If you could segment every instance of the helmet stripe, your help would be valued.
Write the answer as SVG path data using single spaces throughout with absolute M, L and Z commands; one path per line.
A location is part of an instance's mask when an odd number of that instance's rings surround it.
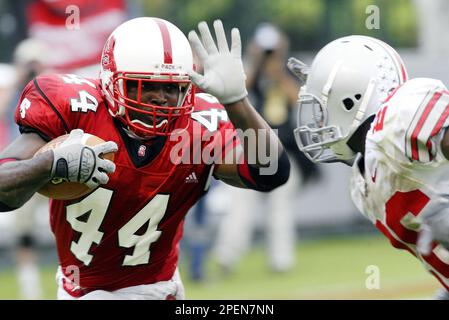
M 396 59 L 399 64 L 401 69 L 402 79 L 403 82 L 406 82 L 408 79 L 404 64 L 403 65 L 402 60 L 397 52 L 395 50 L 394 54 L 395 52 Z
M 169 64 L 173 63 L 172 55 L 172 51 L 171 40 L 170 34 L 166 25 L 161 19 L 155 19 L 156 22 L 161 32 L 163 42 L 164 54 L 164 63 Z

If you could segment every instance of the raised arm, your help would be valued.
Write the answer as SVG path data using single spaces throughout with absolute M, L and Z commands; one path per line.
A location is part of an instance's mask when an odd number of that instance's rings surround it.
M 191 71 L 190 75 L 193 82 L 204 91 L 216 97 L 225 108 L 231 121 L 236 128 L 243 146 L 243 153 L 244 163 L 229 163 L 217 165 L 215 176 L 232 185 L 251 188 L 263 191 L 269 191 L 286 182 L 289 175 L 290 164 L 282 145 L 276 134 L 250 103 L 245 84 L 245 75 L 241 58 L 241 43 L 240 34 L 238 28 L 233 28 L 231 32 L 232 43 L 230 50 L 221 20 L 215 20 L 214 26 L 217 44 L 214 40 L 206 22 L 199 22 L 198 27 L 201 37 L 201 41 L 195 30 L 189 33 L 190 43 L 204 66 L 204 75 Z M 250 131 L 255 136 L 256 146 L 245 142 L 244 135 Z

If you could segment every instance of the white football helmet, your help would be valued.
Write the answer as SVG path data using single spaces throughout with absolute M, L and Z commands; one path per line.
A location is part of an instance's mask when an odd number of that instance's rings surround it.
M 367 119 L 374 114 L 391 92 L 407 80 L 407 73 L 402 60 L 397 52 L 387 44 L 375 38 L 364 36 L 352 35 L 332 41 L 319 51 L 314 60 L 310 69 L 306 84 L 301 89 L 299 94 L 298 127 L 294 130 L 295 138 L 300 150 L 310 159 L 315 162 L 331 162 L 340 161 L 348 163 L 352 163 L 356 155 L 347 143 L 358 127 Z
M 185 35 L 173 24 L 163 19 L 147 17 L 142 17 L 130 20 L 120 25 L 112 32 L 105 45 L 102 55 L 100 77 L 102 91 L 107 101 L 109 112 L 124 123 L 129 131 L 142 138 L 147 138 L 153 136 L 168 136 L 174 128 L 185 128 L 194 105 L 194 90 L 187 71 L 193 68 L 193 61 L 191 47 Z M 141 89 L 144 82 L 174 83 L 178 85 L 180 91 L 177 106 L 159 106 L 141 101 Z M 138 88 L 137 100 L 133 100 L 128 96 L 126 87 L 127 81 L 138 81 Z M 151 123 L 146 123 L 140 120 L 131 118 L 128 110 L 151 116 Z

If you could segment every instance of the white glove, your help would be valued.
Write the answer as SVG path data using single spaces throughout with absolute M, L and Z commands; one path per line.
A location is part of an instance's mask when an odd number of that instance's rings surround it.
M 112 161 L 100 158 L 101 155 L 111 152 L 116 152 L 118 148 L 115 142 L 109 141 L 92 147 L 86 146 L 83 142 L 84 132 L 80 129 L 75 129 L 70 132 L 69 137 L 57 147 L 53 151 L 54 156 L 51 174 L 51 178 L 59 178 L 67 181 L 84 183 L 91 189 L 95 188 L 100 184 L 106 184 L 109 180 L 107 173 L 111 173 L 115 171 L 115 165 Z
M 438 242 L 445 248 L 449 251 L 449 207 L 440 211 L 434 213 L 425 217 L 420 230 L 418 239 L 417 244 L 417 249 L 421 254 L 426 256 L 430 254 L 432 249 L 432 245 L 434 241 Z
M 206 22 L 203 21 L 198 24 L 202 42 L 195 31 L 189 31 L 189 40 L 198 57 L 204 68 L 204 75 L 200 75 L 192 70 L 188 72 L 194 84 L 206 92 L 214 96 L 223 104 L 231 104 L 240 100 L 247 96 L 246 83 L 245 85 L 246 76 L 244 72 L 243 65 L 241 58 L 241 42 L 239 30 L 234 27 L 231 32 L 232 43 L 230 52 L 227 42 L 223 26 L 221 20 L 215 20 L 214 23 L 215 34 L 217 39 L 217 45 L 216 45 Z
M 302 86 L 306 84 L 307 79 L 309 72 L 310 69 L 308 65 L 307 65 L 301 61 L 291 56 L 288 60 L 287 65 L 288 69 L 299 79 L 300 86 Z

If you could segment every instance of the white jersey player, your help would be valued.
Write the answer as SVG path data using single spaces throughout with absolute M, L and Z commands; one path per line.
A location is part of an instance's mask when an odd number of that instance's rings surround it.
M 432 245 L 431 250 L 427 249 L 422 253 L 417 250 L 418 232 L 425 216 L 440 212 L 449 208 L 449 162 L 445 157 L 441 148 L 441 140 L 448 125 L 449 103 L 449 93 L 441 82 L 433 79 L 412 79 L 401 86 L 388 102 L 382 105 L 366 137 L 365 157 L 359 157 L 353 168 L 353 175 L 351 181 L 351 190 L 353 201 L 362 213 L 372 221 L 388 238 L 395 247 L 408 250 L 423 262 L 425 267 L 437 277 L 445 286 L 449 288 L 449 252 L 438 242 Z M 364 161 L 365 171 L 361 171 Z
M 394 247 L 407 250 L 417 257 L 423 264 L 445 287 L 449 288 L 449 197 L 449 135 L 445 132 L 449 124 L 449 92 L 441 81 L 425 78 L 409 80 L 403 63 L 396 51 L 386 44 L 374 38 L 362 36 L 350 36 L 335 40 L 323 48 L 317 55 L 310 69 L 294 58 L 288 61 L 290 69 L 300 75 L 309 74 L 306 83 L 301 89 L 299 100 L 298 127 L 294 132 L 299 148 L 314 162 L 343 162 L 354 166 L 351 181 L 351 195 L 357 207 L 390 241 Z

